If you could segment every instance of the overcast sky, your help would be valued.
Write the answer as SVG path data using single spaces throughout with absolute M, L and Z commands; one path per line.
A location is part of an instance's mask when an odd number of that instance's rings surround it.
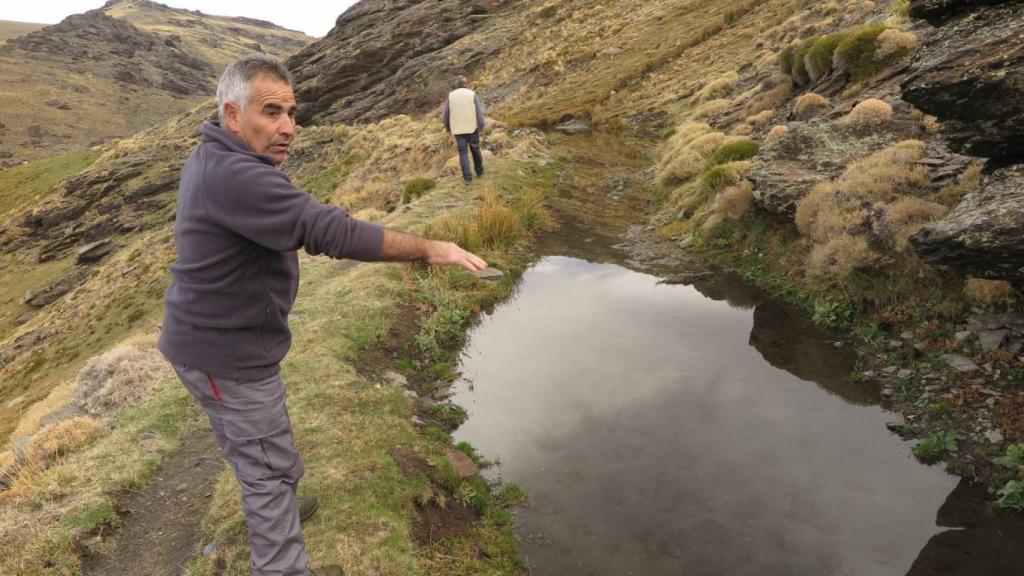
M 158 0 L 163 4 L 174 7 L 202 11 L 210 14 L 251 17 L 269 21 L 289 29 L 301 31 L 311 36 L 322 37 L 332 28 L 336 18 L 358 0 L 289 0 L 285 1 L 249 0 Z M 56 23 L 69 15 L 82 12 L 102 6 L 106 0 L 0 0 L 0 20 L 6 20 L 50 24 Z

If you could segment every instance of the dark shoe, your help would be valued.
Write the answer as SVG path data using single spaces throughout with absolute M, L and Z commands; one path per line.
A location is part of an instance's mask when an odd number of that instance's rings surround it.
M 464 184 L 468 186 L 469 185 L 471 185 L 472 181 L 472 179 L 464 179 Z
M 482 170 L 481 172 L 477 173 L 476 177 L 478 178 L 482 178 L 484 176 L 484 172 Z
M 299 496 L 298 501 L 298 505 L 300 518 L 300 522 L 303 522 L 313 516 L 318 509 L 318 499 L 314 496 Z
M 344 576 L 345 574 L 343 569 L 337 565 L 321 566 L 316 572 L 310 569 L 308 572 L 309 576 Z

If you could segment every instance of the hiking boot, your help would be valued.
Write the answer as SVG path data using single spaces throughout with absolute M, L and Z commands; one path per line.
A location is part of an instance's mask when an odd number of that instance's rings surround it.
M 308 572 L 308 576 L 345 576 L 344 570 L 338 565 L 321 566 L 316 572 L 309 568 Z
M 299 496 L 298 503 L 300 522 L 303 522 L 312 517 L 319 507 L 318 500 L 315 496 Z

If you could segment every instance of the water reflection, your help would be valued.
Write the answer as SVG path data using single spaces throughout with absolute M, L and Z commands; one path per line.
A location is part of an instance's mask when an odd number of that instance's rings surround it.
M 948 533 L 934 517 L 956 484 L 955 478 L 913 461 L 907 445 L 887 432 L 883 422 L 892 416 L 869 404 L 873 396 L 844 384 L 852 358 L 831 348 L 793 311 L 751 291 L 713 281 L 698 287 L 660 284 L 657 278 L 616 266 L 548 256 L 526 273 L 516 298 L 499 307 L 472 332 L 462 368 L 471 383 L 460 386 L 455 400 L 470 410 L 470 420 L 455 433 L 502 462 L 501 475 L 528 488 L 533 503 L 521 513 L 519 527 L 534 575 L 600 574 L 856 575 L 917 574 L 1008 574 L 1004 571 L 936 572 L 934 566 L 949 566 L 947 550 L 974 549 Z M 731 295 L 718 302 L 702 293 Z

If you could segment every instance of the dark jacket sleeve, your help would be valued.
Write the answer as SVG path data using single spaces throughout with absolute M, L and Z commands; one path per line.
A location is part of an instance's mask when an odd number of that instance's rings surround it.
M 443 120 L 446 131 L 450 132 L 451 128 L 450 127 L 450 111 L 449 102 L 446 97 L 443 114 Z
M 224 171 L 220 177 L 204 173 L 204 194 L 210 217 L 225 227 L 267 248 L 278 251 L 291 251 L 302 247 L 311 255 L 323 254 L 336 258 L 348 258 L 365 261 L 373 261 L 380 258 L 383 241 L 383 230 L 379 225 L 352 218 L 343 207 L 321 204 L 308 194 L 294 187 L 286 174 L 280 170 L 255 159 L 247 158 L 232 164 L 234 169 Z
M 474 98 L 476 114 L 478 129 L 483 130 L 485 125 L 484 112 L 485 114 L 484 106 L 481 99 L 480 99 L 479 95 L 474 95 Z

